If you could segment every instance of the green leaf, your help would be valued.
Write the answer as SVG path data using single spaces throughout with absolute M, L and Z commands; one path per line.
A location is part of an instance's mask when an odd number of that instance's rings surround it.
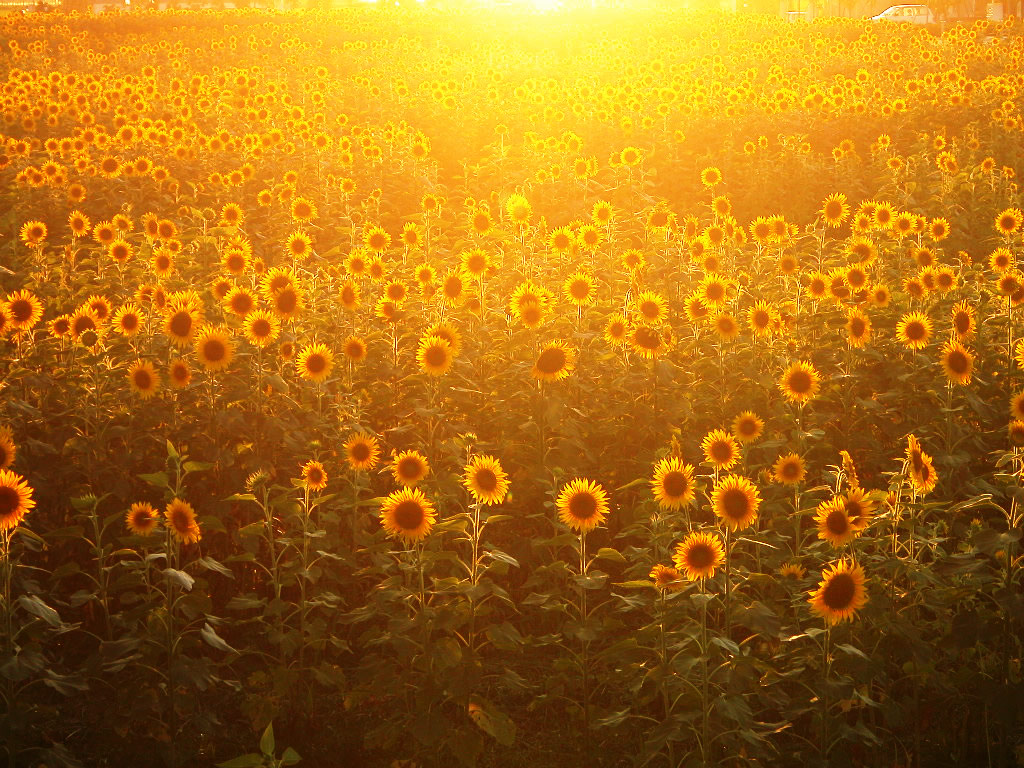
M 477 696 L 471 696 L 469 703 L 469 716 L 479 728 L 492 737 L 501 745 L 510 746 L 514 743 L 516 730 L 515 725 L 510 718 L 495 707 L 489 701 Z
M 145 474 L 139 474 L 138 477 L 147 483 L 155 487 L 167 489 L 169 486 L 169 479 L 167 474 L 161 471 L 161 472 Z
M 613 586 L 617 586 L 629 589 L 641 589 L 654 588 L 653 582 L 648 580 L 629 580 L 629 581 L 613 583 Z
M 258 501 L 256 496 L 250 493 L 236 493 L 226 498 L 225 501 Z
M 211 570 L 231 578 L 234 578 L 234 573 L 228 568 L 216 560 L 209 557 L 201 557 L 195 562 L 207 570 Z
M 488 550 L 487 554 L 493 559 L 515 567 L 519 567 L 519 563 L 515 558 L 499 549 L 495 548 Z
M 217 768 L 258 768 L 264 765 L 264 756 L 254 753 L 249 753 L 217 764 Z
M 623 564 L 627 562 L 626 558 L 617 550 L 608 547 L 604 547 L 599 549 L 595 556 L 595 559 L 603 559 Z
M 163 569 L 164 576 L 169 580 L 175 583 L 186 591 L 190 591 L 196 580 L 186 572 L 170 568 Z
M 186 473 L 205 471 L 214 467 L 214 463 L 193 461 L 189 461 L 182 464 L 182 468 Z
M 868 656 L 864 652 L 852 645 L 848 644 L 838 644 L 836 648 L 850 655 L 854 655 L 863 659 L 868 660 Z
M 219 650 L 231 653 L 237 653 L 237 651 L 230 646 L 220 637 L 209 623 L 206 623 L 200 631 L 201 638 L 211 646 Z
M 262 753 L 267 756 L 273 757 L 275 752 L 275 741 L 272 720 L 264 731 L 261 737 L 259 747 Z
M 504 622 L 500 624 L 493 624 L 489 626 L 486 631 L 486 635 L 495 648 L 502 650 L 513 650 L 523 643 L 523 638 L 519 631 L 515 626 L 508 622 Z
M 290 766 L 299 763 L 301 759 L 300 755 L 292 748 L 288 746 L 283 753 L 280 762 L 281 766 Z
M 171 441 L 168 439 L 166 442 L 167 454 L 169 458 L 176 459 L 181 458 L 177 450 Z
M 43 602 L 42 599 L 35 595 L 22 595 L 18 597 L 18 603 L 27 611 L 31 614 L 41 619 L 51 626 L 56 627 L 61 626 L 61 620 L 58 612 Z

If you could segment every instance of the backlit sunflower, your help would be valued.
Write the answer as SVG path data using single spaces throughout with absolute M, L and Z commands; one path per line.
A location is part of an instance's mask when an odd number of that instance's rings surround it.
M 963 386 L 968 385 L 971 380 L 974 364 L 974 355 L 965 347 L 957 341 L 949 341 L 944 344 L 942 352 L 941 363 L 943 371 L 950 382 Z M 1024 349 L 1018 346 L 1018 360 L 1024 359 Z
M 715 429 L 704 437 L 701 444 L 705 459 L 710 464 L 717 470 L 728 470 L 736 464 L 740 456 L 740 452 L 735 439 L 732 435 L 721 429 Z
M 582 272 L 575 272 L 566 279 L 563 285 L 563 292 L 567 299 L 575 306 L 588 306 L 594 303 L 595 297 L 595 291 L 593 279 L 588 275 Z
M 677 568 L 685 574 L 688 579 L 695 581 L 714 577 L 715 571 L 724 564 L 725 558 L 724 544 L 719 534 L 711 532 L 694 532 L 687 535 L 681 543 L 677 545 L 673 554 L 673 561 Z
M 732 432 L 737 441 L 741 443 L 747 443 L 752 442 L 761 437 L 764 427 L 764 422 L 761 418 L 751 411 L 742 411 L 734 420 L 732 426 Z
M 835 547 L 841 547 L 853 540 L 860 532 L 852 523 L 846 509 L 845 498 L 838 496 L 818 504 L 815 517 L 819 539 L 827 541 Z
M 627 321 L 621 316 L 613 316 L 608 322 L 605 327 L 604 336 L 605 340 L 612 346 L 621 346 L 625 344 L 628 338 L 629 328 Z
M 649 325 L 661 325 L 668 319 L 667 300 L 662 296 L 652 291 L 644 291 L 635 299 L 633 307 L 639 322 Z
M 489 455 L 475 455 L 465 469 L 462 483 L 469 491 L 477 503 L 488 505 L 496 505 L 503 502 L 508 492 L 509 484 L 507 475 L 496 458 Z
M 325 381 L 332 371 L 334 364 L 334 354 L 322 343 L 316 342 L 304 347 L 297 357 L 296 367 L 302 377 L 308 380 L 319 383 Z
M 191 544 L 199 542 L 201 538 L 201 530 L 196 518 L 196 514 L 193 508 L 188 502 L 176 497 L 165 507 L 164 514 L 167 527 L 173 537 L 183 544 Z
M 1024 221 L 1024 215 L 1019 208 L 1007 208 L 1002 211 L 996 216 L 994 225 L 997 232 L 1005 237 L 1009 237 L 1018 231 Z
M 923 348 L 927 345 L 932 333 L 932 324 L 930 319 L 921 312 L 911 312 L 904 315 L 898 323 L 896 329 L 897 336 L 901 343 L 909 349 L 916 350 Z
M 932 491 L 936 486 L 938 479 L 931 456 L 924 452 L 919 442 L 912 433 L 908 438 L 908 445 L 906 451 L 906 456 L 909 466 L 911 484 L 917 492 L 923 495 Z
M 33 497 L 33 490 L 22 476 L 6 469 L 0 469 L 0 531 L 6 531 L 14 529 L 36 505 Z
M 758 300 L 748 311 L 748 323 L 755 337 L 763 338 L 771 335 L 773 327 L 779 316 L 778 310 L 771 304 L 767 302 Z
M 609 509 L 607 494 L 599 484 L 587 479 L 575 478 L 563 487 L 556 500 L 556 507 L 560 520 L 571 529 L 583 534 L 595 528 L 604 521 Z
M 820 217 L 827 227 L 838 228 L 848 218 L 850 211 L 846 195 L 841 193 L 832 193 L 825 200 L 820 211 Z
M 462 336 L 458 329 L 448 323 L 443 322 L 433 325 L 423 333 L 423 337 L 432 336 L 438 337 L 448 342 L 453 357 L 457 357 L 462 349 Z
M 235 345 L 227 330 L 206 325 L 196 336 L 194 346 L 197 357 L 206 370 L 212 372 L 225 370 L 233 359 Z
M 175 389 L 182 389 L 188 386 L 191 380 L 191 369 L 188 364 L 184 359 L 179 358 L 172 361 L 169 366 L 168 373 L 171 387 Z
M 655 467 L 653 478 L 650 482 L 654 496 L 661 508 L 673 510 L 688 506 L 692 503 L 695 497 L 694 468 L 677 457 L 671 456 L 660 460 Z
M 112 326 L 117 332 L 126 337 L 133 337 L 141 330 L 143 323 L 142 315 L 139 307 L 132 302 L 128 302 L 115 311 L 112 318 Z
M 786 485 L 795 485 L 803 481 L 806 475 L 805 465 L 803 459 L 798 455 L 792 452 L 785 455 L 779 456 L 773 465 L 772 469 L 775 482 Z
M 862 567 L 846 559 L 841 559 L 824 570 L 817 590 L 810 594 L 809 602 L 814 613 L 822 617 L 830 626 L 846 620 L 852 620 L 856 614 L 868 601 L 865 585 L 866 577 Z
M 322 463 L 314 460 L 309 460 L 303 465 L 301 473 L 302 480 L 305 487 L 312 491 L 320 491 L 327 487 L 328 480 L 328 476 Z
M 415 450 L 407 450 L 399 453 L 394 457 L 391 466 L 391 472 L 396 482 L 407 487 L 414 487 L 429 474 L 430 466 L 427 458 Z
M 424 372 L 432 376 L 442 376 L 450 370 L 453 360 L 451 349 L 449 342 L 438 336 L 425 336 L 421 338 L 417 353 L 417 361 Z
M 168 335 L 175 346 L 182 348 L 190 344 L 202 320 L 201 310 L 189 300 L 181 299 L 169 299 L 164 310 L 164 332 Z
M 380 455 L 380 447 L 376 438 L 366 432 L 360 432 L 352 435 L 344 445 L 345 454 L 350 467 L 355 470 L 371 470 L 378 464 Z
M 265 348 L 276 340 L 280 331 L 280 320 L 273 314 L 264 310 L 257 310 L 248 313 L 243 322 L 243 331 L 246 339 L 256 347 Z
M 131 389 L 144 399 L 148 399 L 154 396 L 160 387 L 160 379 L 153 364 L 147 361 L 138 361 L 129 368 L 127 376 Z
M 258 300 L 256 295 L 246 287 L 235 286 L 230 289 L 223 301 L 224 307 L 233 314 L 239 317 L 244 318 L 258 307 Z
M 726 475 L 716 483 L 712 495 L 712 504 L 715 514 L 727 528 L 734 531 L 743 529 L 751 525 L 757 517 L 761 500 L 757 487 L 746 478 L 736 475 Z
M 436 519 L 436 512 L 434 507 L 419 488 L 403 488 L 387 496 L 381 504 L 380 517 L 382 526 L 389 536 L 400 539 L 408 546 L 414 545 L 427 537 Z
M 28 290 L 23 289 L 14 293 L 9 294 L 4 305 L 10 328 L 17 330 L 29 330 L 37 324 L 43 315 L 43 306 L 39 299 Z
M 665 332 L 644 324 L 640 324 L 633 327 L 629 334 L 629 344 L 632 351 L 647 360 L 652 360 L 661 356 L 668 348 Z
M 863 348 L 870 339 L 872 326 L 870 319 L 863 311 L 855 307 L 848 310 L 846 327 L 847 334 L 847 340 L 850 346 L 854 348 Z
M 353 334 L 345 340 L 342 346 L 342 351 L 346 359 L 353 363 L 358 363 L 362 362 L 366 359 L 368 352 L 368 347 L 366 341 L 362 338 Z
M 557 340 L 548 343 L 540 353 L 531 371 L 533 377 L 543 381 L 559 381 L 569 376 L 574 369 L 575 355 L 575 350 L 563 342 Z
M 649 573 L 649 577 L 652 581 L 655 588 L 667 591 L 680 591 L 684 586 L 683 577 L 678 568 L 664 565 L 659 563 L 655 565 Z
M 14 462 L 17 452 L 17 446 L 14 440 L 13 433 L 8 426 L 0 427 L 0 469 L 8 469 Z
M 125 523 L 130 532 L 136 535 L 147 536 L 155 532 L 159 521 L 159 512 L 151 505 L 144 502 L 138 502 L 133 504 L 125 516 Z
M 797 361 L 792 363 L 784 373 L 778 384 L 779 388 L 788 401 L 800 404 L 805 403 L 817 395 L 820 384 L 820 376 L 812 363 Z

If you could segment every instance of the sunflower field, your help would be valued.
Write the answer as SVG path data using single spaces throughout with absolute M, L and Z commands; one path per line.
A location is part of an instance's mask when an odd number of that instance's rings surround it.
M 0 758 L 8 766 L 531 766 L 1024 766 L 1024 199 L 1024 26 L 1017 20 L 951 25 L 942 32 L 841 17 L 794 25 L 776 17 L 711 13 L 668 4 L 615 9 L 442 6 L 0 15 Z

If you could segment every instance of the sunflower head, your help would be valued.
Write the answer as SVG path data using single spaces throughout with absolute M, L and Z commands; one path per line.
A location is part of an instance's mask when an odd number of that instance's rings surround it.
M 674 565 L 691 580 L 701 580 L 714 577 L 715 572 L 725 561 L 725 550 L 720 534 L 708 532 L 693 532 L 686 536 L 684 540 L 677 546 L 673 555 Z
M 559 381 L 569 376 L 574 369 L 575 361 L 575 350 L 563 342 L 557 340 L 547 344 L 537 358 L 531 372 L 534 378 L 544 381 Z
M 712 504 L 715 513 L 726 527 L 734 531 L 743 529 L 751 525 L 757 516 L 761 500 L 758 490 L 747 478 L 735 475 L 727 475 L 716 483 L 712 495 Z
M 407 487 L 393 493 L 386 497 L 381 505 L 380 516 L 382 526 L 389 536 L 402 540 L 407 545 L 413 545 L 423 540 L 430 532 L 436 519 L 435 508 L 420 489 Z
M 812 363 L 801 361 L 796 361 L 785 371 L 779 383 L 779 388 L 789 401 L 799 404 L 805 403 L 811 399 L 817 394 L 820 384 L 820 376 Z
M 355 470 L 371 470 L 378 464 L 380 455 L 380 447 L 376 438 L 366 432 L 359 432 L 352 435 L 344 445 L 345 454 L 350 467 Z
M 125 516 L 125 523 L 130 532 L 136 535 L 147 536 L 155 531 L 159 522 L 159 514 L 153 506 L 143 501 L 132 504 Z
M 695 497 L 694 469 L 691 465 L 684 463 L 678 456 L 669 456 L 659 461 L 655 468 L 654 474 L 651 482 L 652 491 L 660 507 L 666 509 L 677 509 L 690 505 Z
M 721 429 L 716 429 L 706 435 L 701 444 L 705 459 L 714 468 L 720 470 L 727 470 L 734 466 L 739 459 L 740 452 L 735 437 Z
M 494 457 L 489 455 L 479 455 L 473 457 L 465 469 L 463 483 L 473 497 L 476 502 L 486 505 L 496 505 L 501 503 L 507 495 L 509 486 L 508 477 L 501 466 L 500 462 Z
M 176 497 L 167 506 L 164 511 L 164 516 L 167 526 L 173 537 L 183 544 L 197 543 L 201 538 L 201 530 L 196 518 L 196 514 L 193 508 L 188 502 Z
M 595 528 L 604 521 L 609 511 L 607 494 L 600 485 L 588 479 L 576 478 L 563 487 L 556 500 L 556 506 L 560 520 L 571 529 L 583 534 Z
M 14 529 L 25 517 L 28 512 L 35 507 L 36 503 L 33 498 L 33 490 L 27 483 L 23 477 L 7 469 L 0 469 L 0 531 L 8 531 Z
M 809 603 L 813 612 L 825 619 L 828 624 L 833 625 L 846 620 L 852 620 L 856 614 L 868 601 L 865 585 L 866 578 L 862 567 L 846 559 L 842 559 L 824 570 L 817 590 L 810 593 Z

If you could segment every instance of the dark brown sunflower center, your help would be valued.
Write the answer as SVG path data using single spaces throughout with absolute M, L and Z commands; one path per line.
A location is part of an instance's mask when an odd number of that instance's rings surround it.
M 322 373 L 327 367 L 327 361 L 325 357 L 318 353 L 316 353 L 309 356 L 306 361 L 306 368 L 308 372 L 316 374 Z
M 252 296 L 246 293 L 239 293 L 234 296 L 231 303 L 233 311 L 237 313 L 247 313 L 253 308 L 254 304 Z
M 755 310 L 753 317 L 753 324 L 758 328 L 764 328 L 768 326 L 771 320 L 769 313 L 763 310 Z
M 962 375 L 966 374 L 970 367 L 970 363 L 966 355 L 962 352 L 958 350 L 953 350 L 947 357 L 947 363 L 951 371 L 958 375 Z
M 654 318 L 659 315 L 659 307 L 657 303 L 648 299 L 642 303 L 640 307 L 642 313 L 645 317 Z
M 641 326 L 635 331 L 635 340 L 637 345 L 643 349 L 654 350 L 660 346 L 660 338 L 657 332 L 653 329 Z
M 21 502 L 21 498 L 18 492 L 14 488 L 7 486 L 0 486 L 0 520 L 7 518 L 14 514 L 19 509 Z
M 353 460 L 361 463 L 367 461 L 369 458 L 371 453 L 370 446 L 363 442 L 358 442 L 351 447 L 350 451 L 350 455 Z
M 583 492 L 574 494 L 569 500 L 568 507 L 570 515 L 577 520 L 587 520 L 595 516 L 598 510 L 597 500 L 591 493 Z
M 719 301 L 724 298 L 725 290 L 723 285 L 719 283 L 712 283 L 707 286 L 705 293 L 708 300 L 715 302 Z
M 188 312 L 180 311 L 174 314 L 171 319 L 168 326 L 172 334 L 178 337 L 186 337 L 191 332 L 193 321 L 191 316 Z
M 323 471 L 316 467 L 312 467 L 307 470 L 307 480 L 311 485 L 318 485 L 325 480 Z
M 9 304 L 8 308 L 15 321 L 20 322 L 26 322 L 31 318 L 32 312 L 32 306 L 31 302 L 25 299 L 17 299 Z
M 666 474 L 663 478 L 662 483 L 662 487 L 666 495 L 671 498 L 678 498 L 683 496 L 689 489 L 689 481 L 687 477 L 684 473 L 678 471 L 674 471 Z
M 463 286 L 461 279 L 455 278 L 450 278 L 445 282 L 444 291 L 446 296 L 453 298 L 457 297 L 462 294 Z
M 791 372 L 788 381 L 789 389 L 795 393 L 802 394 L 809 392 L 812 385 L 812 379 L 808 372 L 799 369 Z
M 573 298 L 580 300 L 585 299 L 589 293 L 589 286 L 586 282 L 578 280 L 573 282 L 570 288 L 570 293 Z
M 400 477 L 407 479 L 413 479 L 418 477 L 421 473 L 422 464 L 416 457 L 406 457 L 399 462 L 398 467 L 398 473 Z
M 439 345 L 435 345 L 427 348 L 425 355 L 425 360 L 428 366 L 433 367 L 440 367 L 444 366 L 447 360 L 447 354 L 445 349 Z
M 486 259 L 484 255 L 480 254 L 474 254 L 466 261 L 466 268 L 471 272 L 475 274 L 481 273 L 486 268 Z
M 828 515 L 825 520 L 825 527 L 833 536 L 842 536 L 848 533 L 850 526 L 850 522 L 845 513 L 845 510 L 834 509 Z
M 823 590 L 822 597 L 824 604 L 833 611 L 840 611 L 849 609 L 852 605 L 856 592 L 856 585 L 852 576 L 847 573 L 840 573 L 831 577 Z
M 722 464 L 733 458 L 733 451 L 731 445 L 723 440 L 712 442 L 709 448 L 709 453 L 712 459 L 717 463 Z
M 539 357 L 536 364 L 539 371 L 546 374 L 556 374 L 562 370 L 565 366 L 567 361 L 565 351 L 557 347 L 553 347 L 544 350 Z
M 475 478 L 476 485 L 484 492 L 492 492 L 497 489 L 498 479 L 496 475 L 492 470 L 485 468 L 481 468 L 476 471 Z
M 411 500 L 407 500 L 399 503 L 394 510 L 394 517 L 395 523 L 399 528 L 409 531 L 418 529 L 424 521 L 425 517 L 425 513 L 423 508 L 417 501 Z
M 688 566 L 694 570 L 701 570 L 710 567 L 714 562 L 715 558 L 713 548 L 704 543 L 697 543 L 690 547 L 686 555 L 686 561 Z
M 864 335 L 866 328 L 865 322 L 859 318 L 855 318 L 851 320 L 850 331 L 854 337 L 858 338 Z
M 151 387 L 153 383 L 152 377 L 148 370 L 144 369 L 140 369 L 134 373 L 134 382 L 139 389 L 145 391 Z
M 203 354 L 206 360 L 210 362 L 220 362 L 226 357 L 227 351 L 226 346 L 218 339 L 208 339 L 203 346 Z
M 749 513 L 750 505 L 746 494 L 742 489 L 732 488 L 724 492 L 721 498 L 722 502 L 722 508 L 725 516 L 730 519 L 736 521 L 742 520 Z
M 296 293 L 289 289 L 281 292 L 276 298 L 276 305 L 279 311 L 283 313 L 291 313 L 296 309 L 298 302 Z
M 131 331 L 136 330 L 139 326 L 139 319 L 137 315 L 130 313 L 122 315 L 120 323 L 122 328 L 127 331 Z
M 796 461 L 788 461 L 782 464 L 780 474 L 785 478 L 791 480 L 796 478 L 799 476 L 800 466 Z
M 924 338 L 926 334 L 926 329 L 923 323 L 919 321 L 912 321 L 906 325 L 905 330 L 907 338 L 913 341 L 918 341 Z

